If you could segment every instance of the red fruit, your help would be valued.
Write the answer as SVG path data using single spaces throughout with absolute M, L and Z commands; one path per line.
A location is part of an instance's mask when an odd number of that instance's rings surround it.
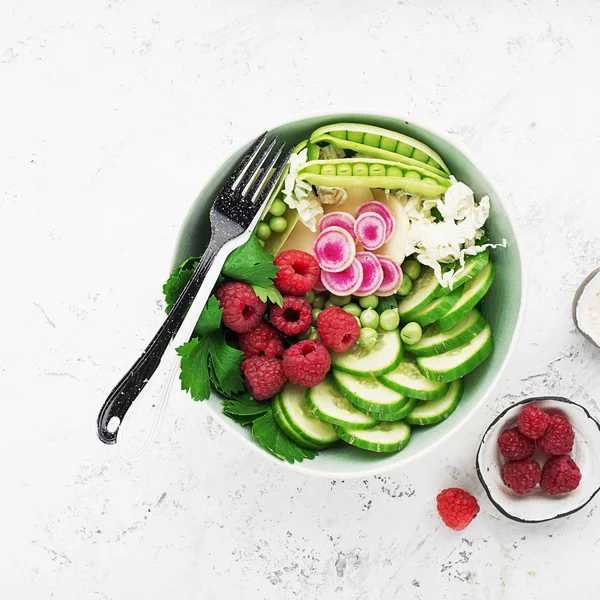
M 553 495 L 568 493 L 576 489 L 581 481 L 581 471 L 571 457 L 563 455 L 558 455 L 550 458 L 545 464 L 542 471 L 540 485 L 548 494 Z
M 311 387 L 316 385 L 322 381 L 329 370 L 331 363 L 329 354 L 323 344 L 318 340 L 305 340 L 297 343 L 288 348 L 284 353 L 283 358 L 283 363 L 285 374 L 291 382 L 306 387 Z
M 238 337 L 240 348 L 243 351 L 246 358 L 257 356 L 277 357 L 282 355 L 284 351 L 283 341 L 277 331 L 264 321 L 261 321 L 255 328 L 245 333 L 241 333 Z
M 475 517 L 479 511 L 479 506 L 477 501 L 474 496 L 459 488 L 448 488 L 439 493 L 437 497 L 437 510 L 443 522 L 450 528 L 459 531 L 464 529 Z
M 509 462 L 505 463 L 502 469 L 502 477 L 505 484 L 518 496 L 526 495 L 531 492 L 540 481 L 542 471 L 540 465 L 534 460 L 521 460 L 523 461 Z
M 317 329 L 320 337 L 326 347 L 336 352 L 344 352 L 353 346 L 356 342 L 360 334 L 360 327 L 355 317 L 341 308 L 336 306 L 332 306 L 324 309 L 319 315 L 317 321 Z
M 239 282 L 231 282 L 221 285 L 215 294 L 220 303 L 220 306 L 223 310 L 222 319 L 224 324 L 237 333 L 244 333 L 254 328 L 258 325 L 262 318 L 266 309 L 266 304 L 259 299 L 250 285 Z
M 272 397 L 280 391 L 286 382 L 283 365 L 282 361 L 274 357 L 260 356 L 255 356 L 242 362 L 241 367 L 245 377 L 245 384 L 248 391 L 256 400 L 265 400 Z
M 300 250 L 288 250 L 279 254 L 272 263 L 279 268 L 274 283 L 278 290 L 283 294 L 299 296 L 307 292 L 312 289 L 320 273 L 320 269 L 315 259 L 312 255 Z
M 550 415 L 546 432 L 537 440 L 538 448 L 544 452 L 557 455 L 570 453 L 573 447 L 574 437 L 574 432 L 571 425 L 565 416 L 560 413 L 555 413 Z
M 533 455 L 535 449 L 535 445 L 534 441 L 526 437 L 515 427 L 505 431 L 498 437 L 498 446 L 501 454 L 509 461 L 517 461 L 529 458 Z
M 305 332 L 310 326 L 312 322 L 312 309 L 309 303 L 303 298 L 292 296 L 285 296 L 283 306 L 274 305 L 271 309 L 270 314 L 270 318 L 271 322 L 274 326 L 285 334 L 291 336 Z
M 529 404 L 520 412 L 518 419 L 518 428 L 521 433 L 527 437 L 534 440 L 538 439 L 546 432 L 549 420 L 549 415 L 535 406 L 534 404 Z

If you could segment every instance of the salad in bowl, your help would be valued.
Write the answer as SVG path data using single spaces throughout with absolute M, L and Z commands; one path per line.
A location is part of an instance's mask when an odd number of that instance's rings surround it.
M 479 174 L 470 180 L 471 163 L 452 149 L 447 163 L 443 150 L 430 143 L 431 134 L 416 135 L 404 121 L 400 128 L 366 118 L 322 121 L 308 132 L 310 121 L 285 133 L 289 139 L 302 130 L 286 169 L 249 241 L 230 255 L 190 341 L 181 347 L 181 386 L 196 400 L 205 400 L 265 452 L 288 463 L 330 461 L 323 471 L 339 473 L 341 463 L 362 464 L 425 449 L 448 433 L 453 419 L 459 420 L 463 403 L 474 405 L 493 373 L 486 365 L 495 360 L 498 326 L 501 353 L 494 370 L 501 368 L 517 324 L 521 297 L 515 293 L 516 307 L 505 301 L 507 286 L 516 279 L 501 272 L 515 261 L 514 234 L 502 208 L 496 213 L 501 227 L 493 228 L 496 197 Z M 167 311 L 180 294 L 200 257 L 201 244 L 189 241 L 198 238 L 199 217 L 184 233 L 183 259 L 164 286 Z M 497 310 L 508 316 L 505 323 L 498 322 Z M 520 292 L 520 265 L 515 290 Z

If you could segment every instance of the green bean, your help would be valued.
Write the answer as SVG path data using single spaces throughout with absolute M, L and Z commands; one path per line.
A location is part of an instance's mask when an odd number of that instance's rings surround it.
M 418 261 L 410 259 L 411 260 L 405 260 L 402 264 L 402 271 L 410 280 L 415 281 L 420 276 L 421 272 L 421 265 Z
M 256 231 L 256 236 L 261 240 L 267 240 L 271 235 L 272 231 L 268 224 L 264 222 L 258 224 Z

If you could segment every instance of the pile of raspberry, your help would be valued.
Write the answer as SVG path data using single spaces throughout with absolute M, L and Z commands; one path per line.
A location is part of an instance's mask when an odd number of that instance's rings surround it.
M 267 305 L 256 294 L 250 285 L 239 282 L 229 282 L 220 286 L 215 294 L 223 311 L 222 318 L 224 325 L 238 334 L 239 345 L 245 356 L 241 366 L 247 390 L 257 400 L 266 400 L 276 395 L 288 381 L 306 387 L 313 387 L 324 379 L 331 366 L 329 351 L 344 352 L 357 342 L 360 332 L 360 328 L 355 317 L 338 307 L 328 307 L 319 314 L 314 336 L 307 336 L 313 322 L 312 308 L 303 295 L 312 290 L 320 275 L 320 268 L 312 255 L 300 250 L 289 250 L 278 255 L 273 264 L 279 268 L 274 283 L 283 297 L 283 306 L 273 305 L 267 314 Z
M 505 461 L 502 467 L 502 479 L 515 495 L 522 496 L 529 494 L 539 485 L 543 491 L 552 496 L 569 493 L 577 488 L 581 480 L 581 472 L 571 455 L 574 442 L 574 431 L 566 416 L 559 412 L 545 412 L 532 403 L 526 406 L 519 414 L 516 426 L 503 431 L 498 440 L 498 448 Z M 542 466 L 534 457 L 537 448 L 539 456 L 549 455 Z

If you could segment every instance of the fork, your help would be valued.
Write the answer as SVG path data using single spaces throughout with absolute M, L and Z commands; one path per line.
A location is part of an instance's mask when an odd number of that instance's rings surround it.
M 273 139 L 261 153 L 269 132 L 265 132 L 252 145 L 249 151 L 236 166 L 210 209 L 211 236 L 208 246 L 187 284 L 162 325 L 140 357 L 110 393 L 98 415 L 97 435 L 104 444 L 115 444 L 118 438 L 121 454 L 128 460 L 136 460 L 143 455 L 156 435 L 164 414 L 174 379 L 179 369 L 181 358 L 175 349 L 189 340 L 198 319 L 219 276 L 222 267 L 229 253 L 247 241 L 260 218 L 264 208 L 291 155 L 291 150 L 284 153 L 285 143 L 271 156 L 278 138 Z M 133 428 L 134 414 L 139 421 L 140 406 L 147 409 L 141 420 L 147 420 L 147 428 Z M 146 399 L 155 400 L 151 405 Z

